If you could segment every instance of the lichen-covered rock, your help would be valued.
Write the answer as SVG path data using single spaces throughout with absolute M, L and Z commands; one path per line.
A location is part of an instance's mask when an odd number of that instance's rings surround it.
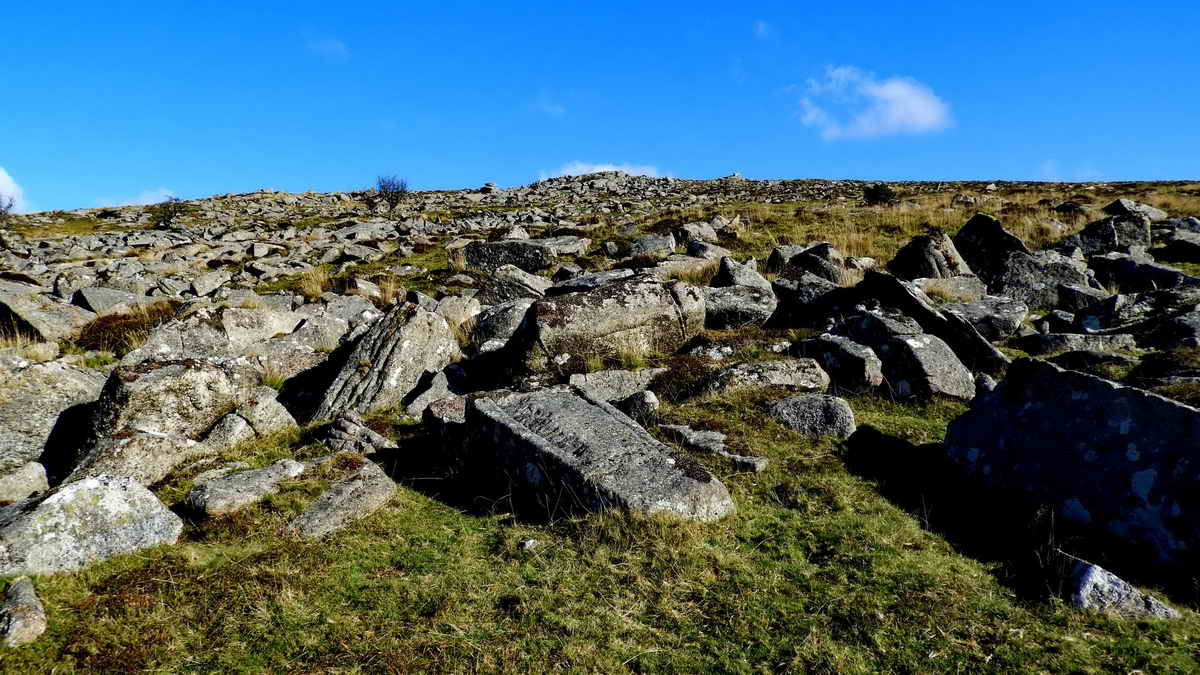
M 805 436 L 817 438 L 828 437 L 839 439 L 849 438 L 856 430 L 855 418 L 851 407 L 844 399 L 834 396 L 822 394 L 805 394 L 787 398 L 772 404 L 769 415 L 785 426 Z
M 593 397 L 611 403 L 623 400 L 636 393 L 647 389 L 656 378 L 667 372 L 667 368 L 648 368 L 635 371 L 623 370 L 608 370 L 582 374 L 572 374 L 569 379 L 569 384 L 586 392 Z
M 381 450 L 394 448 L 394 444 L 390 440 L 367 427 L 365 422 L 359 414 L 351 410 L 340 414 L 329 427 L 322 440 L 334 452 L 349 452 L 364 455 L 371 454 Z
M 873 347 L 882 361 L 885 382 L 895 396 L 902 398 L 914 397 L 925 398 L 938 394 L 971 401 L 975 394 L 974 377 L 945 342 L 933 335 L 923 334 L 893 337 Z
M 705 310 L 704 294 L 697 288 L 680 282 L 664 283 L 649 275 L 638 275 L 588 291 L 550 298 L 534 303 L 530 309 L 520 339 L 520 361 L 535 371 L 577 362 L 580 366 L 590 357 L 610 357 L 674 352 L 703 329 Z
M 139 432 L 126 430 L 112 435 L 98 438 L 89 446 L 77 465 L 64 482 L 71 482 L 102 475 L 128 477 L 143 485 L 149 486 L 159 482 L 178 466 L 191 459 L 216 452 L 221 449 L 180 436 L 158 432 Z
M 452 332 L 443 317 L 411 303 L 394 306 L 386 315 L 368 329 L 341 362 L 337 372 L 307 419 L 329 419 L 346 410 L 367 413 L 400 403 L 417 385 L 426 372 L 437 372 L 459 356 L 459 348 Z
M 20 284 L 6 283 L 0 286 L 0 326 L 11 327 L 22 333 L 32 335 L 42 341 L 55 342 L 76 335 L 84 325 L 96 318 L 96 314 L 79 307 L 55 300 L 51 296 L 43 294 L 33 287 L 22 288 Z
M 560 389 L 518 394 L 501 394 L 469 400 L 467 410 L 467 423 L 477 462 L 492 462 L 518 486 L 534 493 L 543 504 L 594 511 L 621 509 L 647 514 L 664 513 L 688 519 L 712 521 L 733 513 L 736 509 L 725 485 L 695 461 L 663 445 L 616 408 L 589 395 Z
M 1005 262 L 1014 252 L 1029 256 L 1030 252 L 1022 240 L 1004 228 L 1001 222 L 986 214 L 976 214 L 953 236 L 953 244 L 966 262 L 990 287 L 1005 268 Z
M 129 477 L 98 476 L 65 485 L 45 495 L 0 509 L 0 575 L 47 574 L 76 571 L 112 557 L 175 542 L 182 531 L 182 521 L 144 487 Z
M 1113 216 L 1129 218 L 1144 218 L 1151 221 L 1158 221 L 1167 219 L 1170 215 L 1162 209 L 1128 199 L 1122 198 L 1110 203 L 1103 208 L 1104 212 Z
M 774 295 L 771 284 L 757 270 L 752 259 L 746 263 L 739 263 L 730 257 L 722 257 L 717 272 L 709 285 L 716 288 L 736 286 L 744 286 L 769 291 Z
M 1096 335 L 1069 333 L 1047 333 L 1027 336 L 1014 341 L 1015 346 L 1031 355 L 1038 356 L 1046 354 L 1083 350 L 1106 351 L 1137 348 L 1136 342 L 1131 334 L 1116 334 Z
M 814 359 L 803 358 L 744 363 L 728 367 L 716 373 L 706 386 L 706 391 L 713 393 L 773 387 L 783 387 L 793 391 L 808 392 L 824 392 L 828 387 L 831 379 Z
M 0 605 L 0 644 L 9 648 L 15 648 L 34 642 L 46 629 L 48 624 L 45 609 L 29 577 L 22 576 L 12 581 L 5 591 L 3 602 Z
M 290 528 L 300 536 L 309 539 L 319 538 L 342 528 L 357 520 L 369 516 L 387 504 L 395 491 L 396 485 L 378 465 L 373 462 L 362 460 L 362 464 L 347 477 L 332 486 L 290 524 Z
M 284 458 L 264 468 L 231 473 L 195 484 L 185 499 L 185 504 L 194 511 L 209 516 L 222 515 L 240 510 L 256 503 L 279 490 L 280 483 L 305 472 L 305 465 L 294 460 Z
M 1022 324 L 1028 313 L 1028 306 L 1023 302 L 995 296 L 986 296 L 976 301 L 946 303 L 940 307 L 942 311 L 955 314 L 965 319 L 986 339 L 992 341 L 1002 340 L 1014 334 Z
M 1149 248 L 1152 243 L 1150 220 L 1141 214 L 1131 216 L 1116 216 L 1100 220 L 1089 224 L 1081 231 L 1065 238 L 1057 245 L 1061 249 L 1079 248 L 1086 256 L 1114 251 L 1133 246 Z
M 969 411 L 950 423 L 945 441 L 949 457 L 962 469 L 964 476 L 982 486 L 1021 495 L 1031 504 L 1051 506 L 1065 521 L 1109 540 L 1110 544 L 1151 564 L 1194 565 L 1200 544 L 1200 520 L 1191 517 L 1200 485 L 1196 471 L 1191 469 L 1196 439 L 1200 437 L 1200 410 L 1143 391 L 1079 372 L 1065 370 L 1038 359 L 1019 359 L 1012 364 L 1006 377 L 995 390 L 975 402 Z
M 59 361 L 38 363 L 22 361 L 10 369 L 0 365 L 0 474 L 6 473 L 40 457 L 63 412 L 82 404 L 94 402 L 99 396 L 106 378 L 99 371 L 71 366 Z
M 920 278 L 930 278 L 943 279 L 959 276 L 975 276 L 969 265 L 959 253 L 950 237 L 940 230 L 936 230 L 928 234 L 916 236 L 900 249 L 887 267 L 890 272 L 899 278 L 910 281 Z
M 759 326 L 765 324 L 775 313 L 778 302 L 773 291 L 750 286 L 729 286 L 717 288 L 704 288 L 706 313 L 705 328 L 716 330 L 736 329 L 748 326 Z

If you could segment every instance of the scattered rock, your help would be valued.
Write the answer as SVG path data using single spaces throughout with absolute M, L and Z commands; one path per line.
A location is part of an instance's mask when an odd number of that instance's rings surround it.
M 45 609 L 29 577 L 23 576 L 12 581 L 5 591 L 3 604 L 0 604 L 0 644 L 9 648 L 17 648 L 33 642 L 44 633 L 48 625 Z
M 772 405 L 770 412 L 771 417 L 793 430 L 805 436 L 817 438 L 828 437 L 839 439 L 849 438 L 856 430 L 855 418 L 851 407 L 844 399 L 834 396 L 822 394 L 805 394 L 784 399 Z
M 182 530 L 182 521 L 159 501 L 149 490 L 127 477 L 98 476 L 65 485 L 47 494 L 0 509 L 0 575 L 51 574 L 76 571 L 118 555 L 135 552 L 176 541 Z
M 395 491 L 395 484 L 379 466 L 373 462 L 362 460 L 362 465 L 319 497 L 309 508 L 291 523 L 290 528 L 303 538 L 316 539 L 340 529 L 359 519 L 369 516 L 387 504 Z
M 1068 597 L 1071 605 L 1077 608 L 1097 611 L 1124 619 L 1176 619 L 1181 617 L 1179 612 L 1150 595 L 1139 591 L 1127 582 L 1101 567 L 1075 558 L 1070 571 Z
M 544 504 L 591 510 L 625 509 L 646 514 L 662 513 L 709 522 L 734 513 L 736 509 L 724 485 L 695 461 L 664 446 L 617 409 L 583 392 L 545 390 L 537 392 L 476 398 L 467 403 L 467 424 L 480 461 L 491 460 L 514 482 L 537 495 Z
M 760 389 L 770 387 L 784 387 L 790 390 L 804 392 L 824 392 L 828 387 L 831 379 L 814 359 L 804 358 L 745 363 L 726 368 L 718 372 L 706 386 L 706 392 L 716 393 L 750 389 Z
M 231 513 L 252 505 L 277 492 L 281 482 L 304 473 L 305 465 L 292 459 L 283 459 L 261 469 L 236 472 L 195 484 L 185 499 L 185 504 L 194 511 L 211 517 Z

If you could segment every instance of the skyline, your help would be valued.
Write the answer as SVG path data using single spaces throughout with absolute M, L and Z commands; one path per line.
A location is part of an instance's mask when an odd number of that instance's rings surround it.
M 613 1 L 602 9 L 538 2 L 513 9 L 454 2 L 412 9 L 360 2 L 337 13 L 309 1 L 244 3 L 199 11 L 179 2 L 147 8 L 129 2 L 12 9 L 0 51 L 9 103 L 0 107 L 0 193 L 16 196 L 19 211 L 83 208 L 274 188 L 291 192 L 363 189 L 379 174 L 405 175 L 414 189 L 465 189 L 491 181 L 510 187 L 556 175 L 614 168 L 649 175 L 710 179 L 736 172 L 757 179 L 804 178 L 883 180 L 1183 180 L 1200 178 L 1200 136 L 1195 129 L 1197 55 L 1186 38 L 1200 8 L 1173 2 L 1136 15 L 1114 2 L 1010 5 L 1004 13 L 941 2 L 906 8 L 871 2 L 812 13 L 791 3 L 765 2 L 746 9 L 714 3 L 642 5 Z

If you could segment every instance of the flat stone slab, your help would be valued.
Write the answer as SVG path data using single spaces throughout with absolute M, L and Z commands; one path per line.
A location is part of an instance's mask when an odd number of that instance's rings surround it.
M 548 504 L 572 505 L 591 511 L 622 509 L 645 514 L 663 513 L 694 520 L 712 521 L 737 512 L 727 488 L 700 464 L 662 444 L 616 408 L 584 392 L 574 392 L 564 389 L 551 389 L 528 393 L 508 394 L 468 401 L 467 422 L 476 455 L 493 461 L 516 483 L 535 492 Z
M 357 520 L 368 516 L 386 505 L 395 491 L 396 485 L 378 465 L 368 460 L 362 460 L 363 464 L 345 479 L 334 485 L 317 499 L 308 509 L 291 523 L 291 528 L 303 538 L 316 539 L 338 530 Z
M 282 459 L 264 468 L 230 473 L 195 485 L 185 499 L 186 505 L 193 510 L 210 516 L 227 514 L 246 508 L 277 492 L 281 483 L 304 472 L 306 467 L 302 463 L 289 459 Z

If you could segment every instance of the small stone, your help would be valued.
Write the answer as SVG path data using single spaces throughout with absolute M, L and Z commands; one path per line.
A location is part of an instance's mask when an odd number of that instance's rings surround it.
M 856 426 L 852 409 L 845 400 L 835 396 L 820 394 L 805 394 L 784 399 L 773 405 L 770 410 L 770 415 L 784 425 L 806 436 L 813 437 L 831 437 L 839 439 L 846 439 L 855 432 Z
M 23 576 L 11 582 L 5 592 L 4 601 L 0 608 L 0 641 L 5 647 L 14 648 L 29 644 L 38 638 L 47 629 L 47 619 L 44 607 L 29 577 Z

